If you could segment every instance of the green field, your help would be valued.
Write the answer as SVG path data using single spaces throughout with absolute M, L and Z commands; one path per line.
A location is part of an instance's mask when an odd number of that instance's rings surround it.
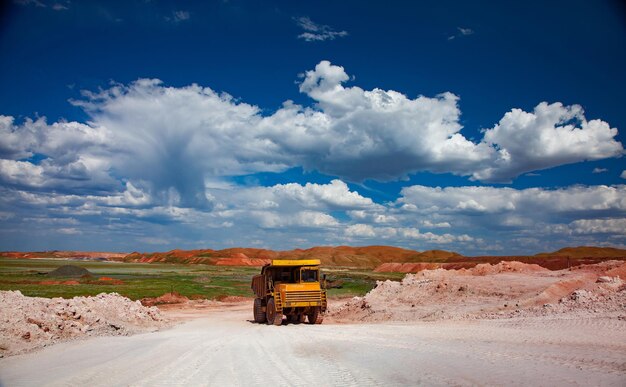
M 76 296 L 96 295 L 102 292 L 116 292 L 134 300 L 146 297 L 155 297 L 174 291 L 191 298 L 215 299 L 225 296 L 253 296 L 250 286 L 252 276 L 260 272 L 259 267 L 245 267 L 213 266 L 198 264 L 189 265 L 154 263 L 150 264 L 95 261 L 75 261 L 52 259 L 14 259 L 0 258 L 0 290 L 20 290 L 24 295 L 42 297 L 59 297 L 70 298 Z M 386 273 L 382 274 L 360 269 L 356 270 L 336 268 L 329 268 L 323 271 L 328 274 L 328 279 L 339 282 L 341 287 L 329 289 L 329 296 L 350 296 L 363 295 L 373 288 L 376 280 L 383 280 L 389 278 L 398 279 L 403 276 Z M 92 272 L 92 278 L 61 278 L 48 276 L 45 274 L 67 263 L 82 267 Z M 51 284 L 41 284 L 42 281 L 62 281 L 76 279 L 79 285 Z M 97 281 L 101 277 L 109 277 L 123 282 L 123 284 L 109 284 L 104 281 Z

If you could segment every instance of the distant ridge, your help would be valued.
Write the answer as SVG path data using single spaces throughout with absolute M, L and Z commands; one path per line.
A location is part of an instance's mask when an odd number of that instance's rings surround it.
M 412 262 L 422 260 L 424 254 L 432 259 L 445 259 L 452 256 L 461 257 L 458 253 L 443 251 L 423 252 L 388 246 L 368 246 L 362 247 L 340 246 L 335 247 L 327 246 L 320 246 L 307 249 L 296 249 L 288 251 L 278 251 L 250 248 L 233 248 L 221 250 L 204 249 L 200 250 L 174 250 L 163 253 L 141 253 L 135 252 L 125 256 L 124 261 L 131 262 L 160 262 L 199 263 L 217 265 L 242 265 L 259 266 L 273 259 L 302 259 L 313 258 L 320 259 L 322 264 L 328 266 L 344 266 L 368 268 L 374 268 L 383 263 L 390 262 Z
M 382 264 L 375 269 L 376 272 L 393 272 L 414 273 L 424 270 L 470 268 L 481 263 L 497 264 L 502 261 L 517 261 L 529 264 L 536 264 L 551 270 L 559 270 L 580 265 L 593 264 L 608 260 L 626 260 L 626 250 L 613 248 L 586 246 L 568 247 L 550 253 L 542 253 L 531 256 L 489 256 L 465 257 L 447 252 L 440 252 L 431 258 L 432 251 L 422 253 L 415 259 L 409 262 L 390 262 Z
M 553 253 L 541 253 L 534 256 L 489 256 L 467 257 L 455 252 L 443 250 L 430 250 L 422 252 L 390 246 L 373 245 L 361 247 L 341 246 L 322 246 L 305 249 L 296 249 L 288 251 L 279 251 L 251 248 L 233 248 L 221 250 L 204 249 L 200 250 L 174 250 L 163 253 L 131 253 L 123 259 L 128 262 L 152 262 L 197 263 L 216 265 L 249 266 L 260 266 L 274 259 L 302 259 L 313 258 L 320 259 L 323 266 L 340 266 L 389 271 L 412 272 L 434 267 L 449 268 L 472 267 L 480 263 L 496 264 L 501 261 L 518 261 L 531 264 L 537 264 L 552 270 L 556 270 L 582 264 L 590 264 L 605 260 L 614 259 L 626 260 L 626 250 L 613 248 L 583 247 L 565 248 Z
M 210 249 L 184 250 L 177 249 L 166 252 L 145 253 L 135 252 L 129 254 L 117 253 L 73 251 L 24 252 L 1 252 L 0 257 L 20 259 L 39 258 L 49 258 L 122 261 L 127 262 L 201 264 L 228 266 L 261 266 L 273 259 L 302 259 L 313 258 L 321 260 L 322 265 L 332 267 L 341 266 L 368 269 L 375 269 L 380 272 L 415 272 L 426 269 L 442 268 L 447 269 L 468 268 L 480 263 L 496 264 L 501 261 L 518 261 L 531 264 L 537 264 L 552 270 L 557 270 L 583 264 L 591 264 L 611 259 L 626 260 L 626 250 L 617 248 L 585 246 L 563 248 L 555 252 L 541 253 L 531 256 L 487 256 L 467 257 L 455 252 L 443 250 L 430 250 L 421 252 L 413 250 L 390 246 L 373 245 L 360 247 L 344 246 L 320 246 L 307 249 L 297 249 L 286 251 L 278 251 L 256 248 L 231 248 L 219 250 Z
M 48 258 L 71 259 L 84 259 L 88 260 L 91 259 L 95 260 L 99 259 L 108 260 L 122 260 L 128 253 L 108 252 L 80 251 L 66 251 L 52 250 L 50 251 L 28 252 L 8 251 L 0 253 L 0 257 L 11 258 L 19 258 L 23 259 L 36 258 Z
M 580 246 L 578 247 L 568 247 L 549 253 L 544 253 L 536 254 L 535 257 L 560 256 L 574 258 L 621 258 L 626 257 L 626 250 L 622 249 L 606 247 Z

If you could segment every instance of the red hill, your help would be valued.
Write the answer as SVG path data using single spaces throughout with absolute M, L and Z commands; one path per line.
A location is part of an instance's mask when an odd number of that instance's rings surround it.
M 96 259 L 111 260 L 122 260 L 128 253 L 106 252 L 78 251 L 65 251 L 53 250 L 51 251 L 29 252 L 20 252 L 14 251 L 0 252 L 0 257 L 9 258 L 25 259 L 34 258 L 47 258 L 70 259 L 83 259 L 87 260 L 91 259 L 98 260 Z
M 626 258 L 626 250 L 614 248 L 606 247 L 578 246 L 580 247 L 567 247 L 551 253 L 541 253 L 534 256 L 536 257 L 558 257 L 581 258 Z
M 518 261 L 530 264 L 537 264 L 552 270 L 556 270 L 583 264 L 591 264 L 611 259 L 626 260 L 626 250 L 614 248 L 584 246 L 580 247 L 565 248 L 549 253 L 542 253 L 532 256 L 488 256 L 466 257 L 454 252 L 442 250 L 431 250 L 422 252 L 390 246 L 367 246 L 363 247 L 341 246 L 320 246 L 307 249 L 298 249 L 286 251 L 278 251 L 254 248 L 232 248 L 220 250 L 207 249 L 189 250 L 173 250 L 166 252 L 144 253 L 135 252 L 127 255 L 119 253 L 64 251 L 30 252 L 8 252 L 0 253 L 0 257 L 15 258 L 49 258 L 122 260 L 126 262 L 141 262 L 150 263 L 154 262 L 238 266 L 261 266 L 273 259 L 320 259 L 324 266 L 341 266 L 371 269 L 382 272 L 417 272 L 425 269 L 440 268 L 451 269 L 472 267 L 480 263 L 496 264 L 502 261 Z
M 141 253 L 135 252 L 128 255 L 123 260 L 127 262 L 143 262 L 200 263 L 216 265 L 255 266 L 260 266 L 272 259 L 304 259 L 311 258 L 320 259 L 323 265 L 330 266 L 343 266 L 373 268 L 385 262 L 409 262 L 420 257 L 420 253 L 416 251 L 387 246 L 375 246 L 359 247 L 341 246 L 335 247 L 323 246 L 306 249 L 298 249 L 287 251 L 278 251 L 250 248 L 232 248 L 221 250 L 206 249 L 202 250 L 174 250 L 163 253 Z M 458 256 L 458 254 L 446 252 L 444 253 Z

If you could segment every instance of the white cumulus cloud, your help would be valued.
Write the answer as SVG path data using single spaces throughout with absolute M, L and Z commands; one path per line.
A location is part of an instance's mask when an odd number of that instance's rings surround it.
M 348 226 L 345 230 L 345 234 L 348 236 L 363 237 L 372 237 L 376 236 L 374 229 L 371 225 L 358 223 L 353 225 Z
M 0 160 L 0 180 L 5 184 L 16 184 L 21 185 L 26 183 L 31 187 L 39 187 L 44 185 L 46 181 L 43 176 L 44 172 L 42 167 L 26 162 L 10 160 Z
M 410 186 L 402 189 L 402 196 L 398 201 L 398 205 L 405 205 L 414 212 L 446 214 L 462 214 L 470 216 L 483 215 L 513 215 L 520 217 L 540 220 L 571 216 L 575 217 L 590 214 L 597 216 L 621 214 L 626 214 L 626 186 L 600 186 L 575 186 L 557 189 L 530 188 L 526 189 L 500 188 L 481 186 L 436 188 L 423 186 Z
M 412 227 L 392 227 L 388 226 L 384 227 L 373 226 L 369 224 L 357 223 L 347 227 L 344 232 L 347 237 L 358 239 L 371 239 L 394 240 L 397 244 L 399 241 L 411 243 L 417 241 L 418 243 L 425 242 L 431 244 L 450 244 L 456 242 L 464 243 L 474 241 L 474 238 L 466 234 L 460 235 L 453 235 L 448 233 L 444 234 L 437 234 L 430 232 L 422 233 L 419 229 Z
M 330 215 L 319 211 L 299 211 L 286 214 L 281 214 L 280 212 L 260 211 L 256 211 L 244 212 L 238 211 L 238 216 L 248 216 L 254 219 L 261 228 L 290 228 L 294 227 L 303 228 L 327 228 L 339 225 L 338 221 Z
M 307 183 L 303 185 L 295 183 L 279 184 L 268 187 L 243 187 L 211 190 L 211 194 L 215 197 L 218 202 L 223 203 L 225 207 L 232 206 L 239 208 L 262 209 L 275 209 L 283 211 L 304 209 L 329 211 L 338 210 L 350 210 L 380 207 L 369 198 L 362 196 L 357 192 L 351 191 L 345 182 L 336 179 L 327 184 Z
M 11 219 L 31 219 L 44 212 L 53 218 L 73 218 L 81 223 L 70 227 L 81 231 L 86 219 L 108 219 L 109 227 L 129 236 L 128 223 L 150 224 L 158 233 L 171 224 L 183 225 L 179 235 L 168 236 L 167 241 L 184 241 L 183 231 L 195 235 L 206 229 L 216 236 L 245 235 L 251 242 L 275 233 L 292 238 L 294 230 L 305 228 L 319 243 L 342 243 L 351 240 L 419 245 L 479 246 L 484 241 L 512 232 L 520 233 L 516 240 L 531 240 L 524 233 L 539 229 L 558 231 L 575 243 L 586 243 L 590 237 L 621 237 L 617 230 L 626 214 L 625 186 L 575 186 L 557 189 L 530 188 L 525 190 L 481 186 L 436 188 L 421 186 L 404 187 L 397 202 L 378 203 L 346 184 L 367 179 L 398 180 L 418 171 L 451 173 L 482 181 L 509 181 L 520 175 L 565 164 L 621 156 L 625 151 L 617 139 L 617 129 L 598 119 L 588 120 L 580 106 L 541 102 L 530 112 L 512 108 L 496 125 L 483 131 L 483 139 L 468 139 L 463 133 L 458 96 L 448 92 L 432 97 L 411 97 L 396 90 L 368 89 L 348 84 L 352 79 L 343 68 L 324 60 L 302 75 L 299 90 L 311 99 L 310 107 L 287 101 L 272 113 L 215 90 L 195 84 L 172 88 L 155 79 L 140 79 L 127 85 L 116 84 L 97 92 L 85 92 L 81 100 L 72 101 L 89 115 L 88 122 L 48 122 L 45 118 L 17 120 L 0 114 L 0 213 L 11 214 Z M 326 184 L 278 184 L 269 187 L 236 185 L 232 177 L 263 172 L 282 172 L 294 166 L 338 177 Z
M 520 109 L 514 109 L 506 114 L 495 127 L 485 131 L 483 141 L 497 149 L 497 155 L 487 167 L 472 174 L 475 179 L 486 181 L 506 181 L 523 173 L 586 160 L 596 160 L 623 155 L 624 150 L 622 144 L 614 139 L 618 132 L 616 128 L 611 128 L 608 123 L 600 120 L 587 121 L 579 105 L 564 106 L 560 103 L 550 104 L 543 102 L 536 106 L 532 113 L 525 112 Z
M 350 78 L 342 67 L 321 60 L 315 69 L 305 72 L 299 91 L 308 95 L 316 104 L 312 107 L 304 107 L 288 101 L 272 115 L 263 115 L 259 107 L 238 101 L 230 95 L 197 85 L 169 88 L 156 79 L 140 79 L 128 85 L 115 85 L 98 93 L 84 92 L 84 99 L 72 102 L 92 116 L 88 124 L 58 121 L 49 125 L 44 118 L 16 124 L 13 117 L 0 116 L 0 158 L 26 162 L 34 155 L 43 155 L 44 159 L 34 169 L 43 168 L 42 177 L 50 181 L 45 184 L 74 188 L 121 189 L 120 178 L 135 182 L 140 180 L 154 200 L 167 201 L 174 189 L 183 206 L 211 209 L 214 204 L 206 194 L 206 181 L 220 177 L 265 172 L 280 172 L 295 166 L 337 176 L 344 180 L 361 181 L 367 179 L 396 180 L 418 171 L 448 172 L 484 181 L 508 181 L 523 173 L 581 161 L 620 156 L 623 152 L 622 144 L 616 141 L 617 130 L 601 120 L 587 121 L 580 107 L 540 103 L 531 114 L 514 108 L 494 127 L 485 131 L 483 141 L 473 142 L 461 133 L 459 98 L 450 92 L 433 97 L 419 96 L 413 99 L 397 91 L 343 86 Z

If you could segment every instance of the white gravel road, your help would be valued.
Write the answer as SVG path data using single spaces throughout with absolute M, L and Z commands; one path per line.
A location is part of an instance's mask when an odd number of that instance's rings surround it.
M 159 386 L 184 385 L 249 386 L 253 385 L 274 386 L 326 385 L 341 386 L 394 385 L 582 385 L 626 386 L 626 322 L 615 319 L 546 319 L 438 322 L 402 324 L 339 324 L 266 326 L 249 322 L 251 312 L 247 304 L 225 310 L 205 312 L 204 316 L 163 331 L 126 337 L 104 337 L 59 344 L 33 353 L 0 359 L 0 386 Z

